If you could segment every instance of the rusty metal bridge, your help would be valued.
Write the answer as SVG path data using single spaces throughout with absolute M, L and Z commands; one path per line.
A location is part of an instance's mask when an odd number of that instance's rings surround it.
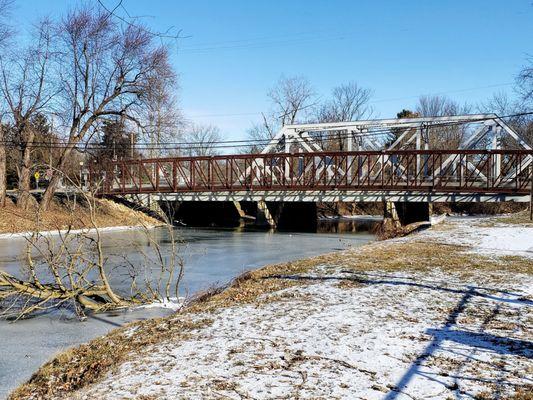
M 113 161 L 104 168 L 90 170 L 89 180 L 99 195 L 154 194 L 159 199 L 185 201 L 311 201 L 319 202 L 336 201 L 528 201 L 533 185 L 533 149 L 495 114 L 451 117 L 361 121 L 325 124 L 290 125 L 284 127 L 260 154 L 251 154 L 123 160 Z M 320 135 L 329 135 L 334 132 L 342 139 L 346 151 L 324 151 Z M 458 149 L 430 149 L 432 144 L 446 145 L 446 141 L 434 139 L 445 135 L 459 137 Z M 386 146 L 378 142 L 389 132 L 394 132 L 394 140 Z

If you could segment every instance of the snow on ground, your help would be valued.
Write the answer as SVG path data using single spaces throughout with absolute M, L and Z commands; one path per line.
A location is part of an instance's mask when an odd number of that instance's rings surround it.
M 419 237 L 440 243 L 452 244 L 471 247 L 473 252 L 483 255 L 492 256 L 517 256 L 533 258 L 533 226 L 516 225 L 512 226 L 499 223 L 490 224 L 490 218 L 455 218 L 446 220 L 446 229 L 442 230 L 431 230 L 423 232 Z M 410 240 L 410 238 L 405 238 L 404 240 Z
M 165 399 L 245 398 L 262 399 L 282 398 L 329 399 L 429 399 L 470 398 L 482 392 L 490 393 L 490 397 L 506 398 L 514 389 L 533 386 L 533 329 L 533 277 L 527 274 L 489 273 L 473 270 L 467 273 L 434 270 L 429 273 L 403 271 L 395 273 L 382 271 L 352 272 L 337 266 L 323 264 L 304 276 L 295 276 L 303 284 L 266 295 L 260 303 L 232 307 L 191 317 L 200 320 L 208 318 L 214 321 L 211 325 L 195 330 L 189 340 L 170 340 L 153 347 L 141 356 L 124 364 L 102 381 L 74 397 L 88 399 L 150 398 Z M 468 224 L 452 223 L 452 229 L 425 232 L 415 237 L 430 240 L 453 242 L 462 238 L 478 251 L 496 254 L 501 250 L 525 253 L 529 257 L 531 228 L 511 228 L 499 231 L 507 237 L 502 239 L 497 227 L 488 228 L 477 235 L 468 230 Z
M 72 235 L 76 234 L 85 233 L 96 233 L 96 228 L 85 228 L 83 229 L 74 229 L 70 230 L 66 229 L 58 230 L 40 231 L 38 234 L 46 236 L 55 236 L 64 235 L 68 233 Z M 101 233 L 110 232 L 125 231 L 147 229 L 152 229 L 156 226 L 149 225 L 145 226 L 138 225 L 140 226 L 122 226 L 102 227 L 97 230 Z M 33 231 L 26 231 L 28 232 L 6 233 L 0 233 L 0 240 L 10 240 L 20 238 L 29 238 L 36 233 Z
M 185 297 L 172 297 L 168 299 L 164 299 L 160 301 L 155 301 L 151 303 L 145 304 L 135 307 L 135 309 L 149 309 L 153 308 L 157 309 L 161 309 L 161 308 L 170 310 L 177 311 L 183 307 L 185 303 Z

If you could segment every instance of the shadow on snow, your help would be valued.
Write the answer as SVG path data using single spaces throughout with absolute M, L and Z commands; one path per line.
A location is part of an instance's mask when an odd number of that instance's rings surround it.
M 513 373 L 504 367 L 478 359 L 473 355 L 479 350 L 486 351 L 494 354 L 533 358 L 533 342 L 495 335 L 484 332 L 488 324 L 499 314 L 501 304 L 512 304 L 520 306 L 533 306 L 533 301 L 521 297 L 519 293 L 496 289 L 477 286 L 466 286 L 462 289 L 447 287 L 428 280 L 385 274 L 359 273 L 344 270 L 340 272 L 352 275 L 350 276 L 274 275 L 264 279 L 284 279 L 314 281 L 349 281 L 367 285 L 380 285 L 407 286 L 450 293 L 459 294 L 461 298 L 440 328 L 427 329 L 424 333 L 431 336 L 432 340 L 410 365 L 405 373 L 384 398 L 386 400 L 393 400 L 397 398 L 417 375 L 438 383 L 455 392 L 457 397 L 464 396 L 474 398 L 474 394 L 468 393 L 460 389 L 460 381 L 473 381 L 491 384 L 497 388 L 493 398 L 502 398 L 503 394 L 501 390 L 505 387 L 524 386 L 505 381 L 504 373 Z M 497 303 L 490 313 L 483 321 L 477 332 L 457 329 L 457 319 L 464 311 L 471 300 L 475 297 L 490 300 Z M 424 362 L 439 350 L 443 350 L 462 357 L 466 360 L 458 366 L 459 373 L 440 374 L 421 370 Z M 488 364 L 492 367 L 496 367 L 500 376 L 496 379 L 490 379 L 467 376 L 459 372 L 465 366 L 468 360 Z M 465 348 L 448 348 L 444 346 L 444 342 L 451 342 L 457 345 L 467 346 L 466 353 L 460 352 Z M 519 378 L 533 385 L 533 379 L 523 376 Z M 439 377 L 445 377 L 454 381 L 450 384 L 444 381 Z

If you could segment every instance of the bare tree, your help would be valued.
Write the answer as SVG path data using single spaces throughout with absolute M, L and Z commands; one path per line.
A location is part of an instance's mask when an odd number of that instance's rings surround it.
M 7 156 L 4 129 L 2 114 L 0 111 L 0 207 L 4 207 L 6 202 L 7 184 Z
M 110 116 L 121 116 L 128 120 L 140 125 L 143 109 L 149 102 L 154 84 L 161 76 L 166 78 L 173 74 L 168 58 L 168 48 L 157 42 L 153 35 L 141 26 L 132 24 L 121 26 L 107 13 L 87 7 L 70 12 L 58 26 L 59 36 L 57 72 L 62 95 L 59 104 L 66 131 L 66 144 L 59 157 L 56 170 L 63 172 L 74 149 L 91 135 L 99 121 Z M 41 209 L 47 209 L 59 183 L 61 173 L 54 173 L 41 203 Z
M 221 136 L 219 128 L 213 125 L 204 125 L 192 124 L 185 134 L 185 140 L 190 143 L 185 149 L 186 154 L 190 156 L 209 156 L 217 154 L 216 143 L 221 140 Z
M 520 72 L 517 77 L 517 88 L 522 100 L 525 104 L 526 108 L 533 107 L 533 57 L 528 57 L 527 63 Z
M 13 31 L 12 27 L 9 23 L 10 12 L 13 4 L 13 0 L 0 0 L 0 52 L 3 46 L 5 46 L 8 40 L 12 35 Z
M 478 105 L 478 111 L 485 113 L 494 113 L 501 117 L 505 117 L 506 123 L 514 129 L 528 144 L 533 146 L 533 116 L 524 114 L 527 110 L 527 106 L 522 99 L 517 100 L 512 98 L 504 92 L 496 92 L 489 99 L 483 102 Z M 504 140 L 503 146 L 507 148 L 520 148 L 515 140 L 506 136 Z
M 0 207 L 6 206 L 5 205 L 7 184 L 6 179 L 7 160 L 6 155 L 6 136 L 4 132 L 3 118 L 4 116 L 4 101 L 0 100 Z M 8 39 L 11 35 L 12 31 L 7 21 L 11 4 L 11 1 L 7 0 L 0 0 L 0 60 L 4 57 L 4 53 Z
M 525 65 L 516 78 L 516 86 L 515 88 L 519 95 L 519 100 L 515 103 L 514 107 L 510 108 L 511 112 L 507 112 L 507 115 L 518 114 L 522 115 L 514 115 L 508 120 L 511 125 L 531 147 L 533 144 L 533 115 L 527 114 L 533 111 L 533 56 L 529 56 Z
M 272 118 L 268 118 L 265 114 L 262 114 L 262 119 L 261 123 L 256 123 L 252 125 L 252 127 L 247 130 L 247 136 L 252 142 L 250 147 L 244 149 L 243 153 L 259 153 L 262 149 L 274 136 L 277 132 L 275 130 L 276 122 Z
M 355 81 L 350 83 L 339 85 L 332 90 L 331 98 L 319 107 L 317 114 L 317 119 L 321 122 L 329 122 L 350 121 L 364 119 L 368 119 L 372 117 L 375 112 L 369 103 L 373 93 L 371 89 L 360 87 Z
M 369 103 L 373 93 L 371 89 L 360 87 L 355 81 L 335 87 L 332 91 L 331 98 L 318 107 L 316 118 L 319 122 L 335 122 L 350 121 L 364 119 L 370 119 L 374 113 L 373 109 Z M 328 132 L 328 141 L 321 140 L 323 148 L 340 150 L 344 150 L 346 132 L 340 131 Z M 333 135 L 336 140 L 329 140 Z M 320 141 L 320 135 L 316 138 Z
M 432 96 L 421 96 L 418 101 L 415 111 L 421 117 L 430 117 L 449 116 L 467 114 L 471 112 L 472 108 L 469 104 L 462 105 L 455 101 L 443 96 L 436 95 Z M 428 137 L 430 148 L 434 149 L 449 148 L 458 148 L 463 140 L 466 133 L 467 133 L 466 126 L 463 125 L 459 126 L 454 126 L 438 127 L 430 129 L 430 136 Z
M 19 193 L 17 203 L 19 207 L 26 209 L 31 199 L 30 188 L 32 165 L 31 155 L 36 132 L 32 127 L 31 120 L 38 114 L 43 112 L 50 103 L 54 95 L 48 80 L 49 68 L 52 55 L 51 51 L 52 27 L 50 21 L 44 20 L 37 26 L 33 43 L 23 51 L 14 52 L 8 57 L 3 56 L 0 60 L 1 81 L 0 88 L 4 104 L 15 134 L 15 138 L 21 154 L 20 163 L 17 167 Z
M 143 119 L 147 122 L 143 122 L 143 129 L 148 141 L 150 145 L 150 157 L 162 156 L 165 150 L 161 147 L 162 143 L 180 139 L 183 134 L 184 119 L 179 109 L 175 93 L 178 89 L 176 76 L 171 70 L 167 70 L 167 75 L 154 77 L 149 85 L 150 89 L 146 94 L 145 107 Z
M 484 113 L 494 113 L 500 116 L 504 116 L 512 114 L 516 111 L 517 104 L 510 98 L 508 94 L 502 91 L 500 91 L 493 94 L 490 98 L 485 101 L 481 102 L 477 107 L 478 111 Z
M 280 120 L 281 125 L 292 124 L 296 123 L 297 119 L 307 110 L 314 106 L 313 101 L 315 98 L 315 93 L 307 79 L 301 76 L 296 76 L 292 77 L 281 77 L 273 88 L 268 92 L 268 96 L 272 103 L 273 107 L 272 114 Z
M 314 102 L 316 95 L 308 80 L 301 76 L 286 77 L 282 76 L 273 87 L 266 93 L 270 103 L 270 110 L 266 113 L 262 113 L 262 118 L 261 122 L 254 124 L 247 132 L 247 136 L 251 139 L 255 141 L 254 145 L 244 151 L 248 153 L 254 153 L 259 152 L 266 142 L 274 136 L 283 125 L 302 122 L 316 104 Z
M 448 116 L 464 114 L 471 112 L 472 107 L 466 104 L 462 105 L 455 101 L 445 96 L 435 95 L 431 95 L 429 96 L 421 96 L 418 101 L 415 111 L 422 117 L 429 117 Z

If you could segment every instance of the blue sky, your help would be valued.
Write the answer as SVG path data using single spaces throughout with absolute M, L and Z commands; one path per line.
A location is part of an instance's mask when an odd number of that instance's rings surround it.
M 244 138 L 246 129 L 268 109 L 266 93 L 280 76 L 303 75 L 309 79 L 317 93 L 325 98 L 333 86 L 351 81 L 374 90 L 373 103 L 379 117 L 392 117 L 403 108 L 413 107 L 420 94 L 445 94 L 461 102 L 478 103 L 496 91 L 512 91 L 512 81 L 529 54 L 533 55 L 533 2 L 529 0 L 368 1 L 330 0 L 208 1 L 122 0 L 130 15 L 143 16 L 145 22 L 155 30 L 164 31 L 173 26 L 186 36 L 172 52 L 172 59 L 180 78 L 180 102 L 186 116 L 193 121 L 218 125 L 226 138 Z M 74 4 L 77 0 L 17 0 L 13 20 L 23 33 L 31 21 L 43 15 L 57 16 Z M 112 9 L 117 0 L 102 0 Z

